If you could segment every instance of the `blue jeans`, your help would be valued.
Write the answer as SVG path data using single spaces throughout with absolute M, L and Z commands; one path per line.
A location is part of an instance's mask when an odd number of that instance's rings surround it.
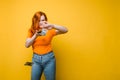
M 44 55 L 39 55 L 34 53 L 33 56 L 32 60 L 33 64 L 32 67 L 31 80 L 40 80 L 42 74 L 44 71 L 44 73 L 46 80 L 55 80 L 56 65 L 55 57 L 53 52 L 50 52 Z

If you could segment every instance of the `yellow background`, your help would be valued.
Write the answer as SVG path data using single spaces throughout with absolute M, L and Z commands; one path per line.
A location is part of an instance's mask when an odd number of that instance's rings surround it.
M 56 36 L 53 40 L 53 46 L 57 62 L 57 80 L 120 80 L 120 4 L 119 0 L 1 0 L 0 3 L 0 80 L 30 80 L 31 68 L 32 67 L 24 66 L 25 61 L 31 61 L 32 55 L 32 48 L 25 48 L 25 46 L 24 46 L 27 34 L 27 32 L 31 25 L 31 21 L 32 17 L 35 12 L 40 10 L 46 13 L 48 18 L 48 22 L 55 24 L 62 25 L 66 26 L 69 30 L 68 34 Z M 42 78 L 44 80 L 45 80 L 43 76 Z

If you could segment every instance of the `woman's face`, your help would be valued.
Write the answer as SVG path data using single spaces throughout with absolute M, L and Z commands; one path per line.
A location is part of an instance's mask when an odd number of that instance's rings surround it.
M 39 24 L 40 28 L 43 28 L 45 23 L 46 24 L 47 24 L 47 20 L 46 22 L 45 17 L 43 14 L 40 18 Z

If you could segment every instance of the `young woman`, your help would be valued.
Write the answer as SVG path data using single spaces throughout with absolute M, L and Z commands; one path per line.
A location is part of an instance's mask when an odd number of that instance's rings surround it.
M 65 27 L 53 24 L 48 23 L 47 21 L 47 17 L 45 13 L 40 11 L 35 13 L 32 19 L 32 23 L 31 27 L 28 31 L 28 34 L 25 45 L 28 49 L 31 45 L 33 50 L 33 54 L 32 63 L 33 61 L 32 67 L 31 80 L 40 80 L 42 74 L 44 71 L 44 73 L 46 80 L 55 80 L 56 66 L 55 56 L 54 55 L 51 44 L 52 38 L 56 35 L 63 34 L 69 31 L 68 30 L 66 27 Z

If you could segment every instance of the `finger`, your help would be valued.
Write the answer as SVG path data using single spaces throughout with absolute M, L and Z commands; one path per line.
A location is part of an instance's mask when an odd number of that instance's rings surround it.
M 41 33 L 42 32 L 41 28 L 37 33 Z
M 46 21 L 43 23 L 48 24 L 48 22 Z
M 43 28 L 46 28 L 50 26 L 47 24 L 43 24 Z
M 37 33 L 38 31 L 39 30 L 34 31 Z

